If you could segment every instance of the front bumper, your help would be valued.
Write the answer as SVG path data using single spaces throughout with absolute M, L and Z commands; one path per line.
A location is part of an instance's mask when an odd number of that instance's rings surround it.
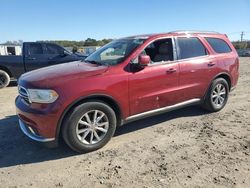
M 50 147 L 56 147 L 58 143 L 57 129 L 57 125 L 61 114 L 55 107 L 55 106 L 59 108 L 61 106 L 52 104 L 53 105 L 35 104 L 28 104 L 19 96 L 18 96 L 15 101 L 16 105 L 16 112 L 19 118 L 19 126 L 23 133 L 31 139 L 37 142 L 43 143 L 43 145 Z
M 20 128 L 25 135 L 29 137 L 29 138 L 38 142 L 50 142 L 55 141 L 55 138 L 46 138 L 39 135 L 35 133 L 36 132 L 32 129 L 33 128 L 27 125 L 21 120 L 19 118 L 19 124 Z

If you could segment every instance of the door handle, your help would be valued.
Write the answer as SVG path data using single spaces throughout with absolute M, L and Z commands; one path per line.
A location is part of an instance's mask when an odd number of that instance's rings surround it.
M 166 73 L 172 73 L 176 72 L 176 69 L 175 68 L 171 68 L 167 70 Z
M 213 62 L 209 62 L 208 65 L 210 67 L 214 66 L 216 64 Z
M 26 59 L 31 60 L 36 60 L 36 58 L 34 57 L 29 57 Z

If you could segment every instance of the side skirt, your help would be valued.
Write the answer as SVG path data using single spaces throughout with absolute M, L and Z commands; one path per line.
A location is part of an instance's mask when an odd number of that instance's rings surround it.
M 168 112 L 185 107 L 189 106 L 194 105 L 200 104 L 202 101 L 201 99 L 195 98 L 197 99 L 193 99 L 189 100 L 169 106 L 161 108 L 156 109 L 149 111 L 134 115 L 128 117 L 124 120 L 122 121 L 122 125 L 130 122 L 138 120 L 144 118 L 163 113 Z

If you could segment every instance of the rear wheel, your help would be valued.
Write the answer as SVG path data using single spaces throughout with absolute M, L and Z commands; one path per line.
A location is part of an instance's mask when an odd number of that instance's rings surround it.
M 10 75 L 9 77 L 8 73 L 4 72 L 6 71 L 0 70 L 0 88 L 3 88 L 8 86 L 10 82 Z
M 102 147 L 110 140 L 114 133 L 116 128 L 116 117 L 115 113 L 112 108 L 105 104 L 101 102 L 87 102 L 80 105 L 75 108 L 67 117 L 63 125 L 62 133 L 65 141 L 69 146 L 72 150 L 82 153 L 93 151 L 98 149 Z
M 227 102 L 228 98 L 229 91 L 229 87 L 227 82 L 225 79 L 221 78 L 218 78 L 214 80 L 211 85 L 206 96 L 203 106 L 206 110 L 213 112 L 219 111 L 222 109 L 223 109 Z

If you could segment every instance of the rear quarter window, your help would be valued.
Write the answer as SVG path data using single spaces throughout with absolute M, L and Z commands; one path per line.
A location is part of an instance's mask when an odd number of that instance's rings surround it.
M 228 53 L 232 51 L 232 50 L 229 46 L 224 40 L 217 38 L 211 38 L 207 37 L 205 38 L 210 45 L 216 53 Z

